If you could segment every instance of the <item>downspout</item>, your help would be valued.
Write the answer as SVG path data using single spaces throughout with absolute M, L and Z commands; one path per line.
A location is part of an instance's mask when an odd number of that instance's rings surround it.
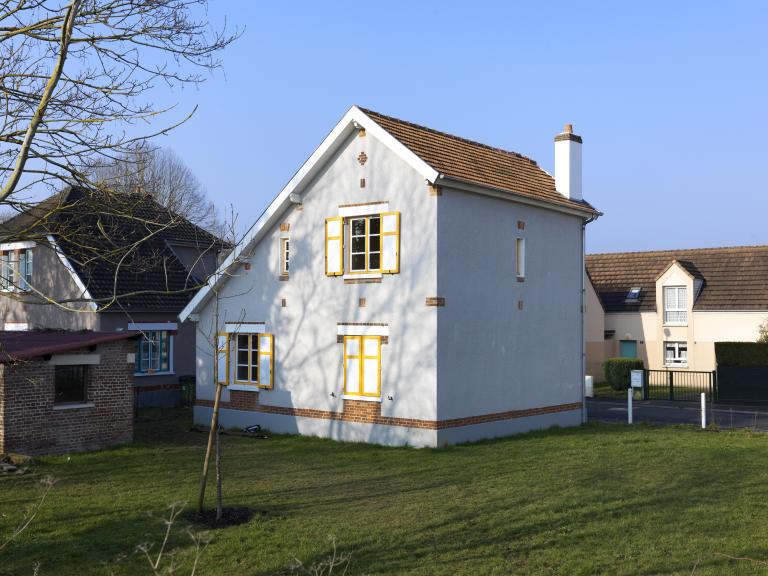
M 582 408 L 582 424 L 586 424 L 588 416 L 586 402 L 586 383 L 585 379 L 586 373 L 586 338 L 585 333 L 586 329 L 585 322 L 586 300 L 586 284 L 585 279 L 586 275 L 585 260 L 585 248 L 586 226 L 590 223 L 596 220 L 598 216 L 594 216 L 582 220 L 581 243 L 581 333 L 581 372 Z

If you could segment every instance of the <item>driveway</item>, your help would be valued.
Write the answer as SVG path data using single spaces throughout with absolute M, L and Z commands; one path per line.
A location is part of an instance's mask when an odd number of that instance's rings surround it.
M 648 401 L 633 401 L 633 421 L 660 424 L 686 424 L 701 425 L 700 404 L 692 402 Z M 707 424 L 715 424 L 724 429 L 754 429 L 768 432 L 768 406 L 756 406 L 707 404 Z M 596 398 L 587 400 L 588 420 L 593 421 L 627 423 L 627 402 L 613 399 Z

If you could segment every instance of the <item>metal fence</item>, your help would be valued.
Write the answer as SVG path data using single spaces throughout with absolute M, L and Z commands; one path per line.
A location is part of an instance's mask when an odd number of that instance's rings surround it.
M 643 400 L 665 400 L 698 401 L 702 392 L 706 393 L 708 401 L 717 400 L 717 372 L 659 370 L 644 370 Z

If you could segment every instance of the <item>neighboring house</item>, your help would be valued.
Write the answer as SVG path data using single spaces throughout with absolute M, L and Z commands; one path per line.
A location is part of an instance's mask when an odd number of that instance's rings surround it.
M 715 369 L 714 343 L 718 341 L 756 341 L 759 326 L 768 316 L 768 246 L 715 248 L 588 255 L 586 268 L 589 280 L 587 290 L 587 371 L 599 379 L 603 377 L 600 364 L 608 357 L 638 357 L 644 360 L 647 368 L 710 371 Z
M 6 332 L 0 331 L 0 453 L 49 454 L 98 449 L 131 441 L 133 432 L 133 392 L 132 387 L 136 333 L 126 332 Z
M 223 426 L 263 425 L 271 430 L 393 445 L 434 446 L 582 421 L 583 345 L 583 227 L 599 214 L 581 197 L 581 138 L 568 131 L 555 137 L 557 181 L 526 157 L 361 109 L 353 106 L 257 221 L 211 279 L 179 316 L 198 322 L 196 423 L 209 424 L 215 391 L 214 377 L 224 384 L 221 417 Z
M 217 264 L 217 254 L 224 246 L 214 236 L 162 207 L 146 194 L 107 194 L 72 188 L 51 197 L 0 224 L 0 330 L 88 330 L 95 331 L 138 330 L 142 336 L 137 342 L 135 382 L 143 404 L 175 402 L 178 398 L 178 377 L 195 374 L 194 325 L 179 325 L 177 316 Z

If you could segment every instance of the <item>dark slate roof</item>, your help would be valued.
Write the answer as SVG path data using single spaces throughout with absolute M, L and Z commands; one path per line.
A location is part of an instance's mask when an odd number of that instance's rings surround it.
M 556 190 L 554 178 L 538 166 L 535 161 L 520 154 L 493 147 L 361 108 L 362 111 L 431 167 L 450 178 L 528 197 L 548 203 L 596 213 L 595 209 L 586 201 L 578 202 L 566 198 Z
M 100 306 L 108 305 L 108 310 L 178 312 L 185 306 L 200 286 L 202 279 L 192 276 L 170 247 L 174 245 L 192 246 L 210 255 L 215 269 L 215 254 L 228 246 L 208 232 L 160 205 L 147 194 L 116 194 L 72 188 L 47 199 L 0 225 L 1 241 L 28 239 L 42 241 L 48 235 L 52 235 L 93 298 Z
M 78 332 L 56 331 L 0 331 L 0 363 L 5 363 L 84 348 L 104 343 L 137 337 L 140 333 L 131 331 L 115 332 L 98 332 L 84 331 Z
M 622 253 L 593 254 L 586 257 L 587 272 L 606 312 L 643 311 L 656 311 L 656 280 L 675 260 L 695 278 L 703 281 L 703 286 L 694 304 L 694 310 L 768 310 L 768 246 L 732 247 Z M 638 303 L 626 302 L 626 295 L 632 287 L 641 287 L 641 294 Z

